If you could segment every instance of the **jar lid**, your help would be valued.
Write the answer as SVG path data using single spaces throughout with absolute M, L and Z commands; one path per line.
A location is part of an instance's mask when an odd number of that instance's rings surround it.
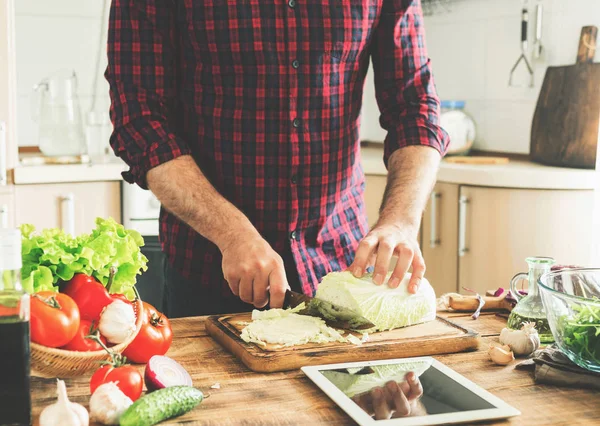
M 445 109 L 463 109 L 465 106 L 465 101 L 455 100 L 443 100 L 445 101 L 441 101 L 441 107 Z

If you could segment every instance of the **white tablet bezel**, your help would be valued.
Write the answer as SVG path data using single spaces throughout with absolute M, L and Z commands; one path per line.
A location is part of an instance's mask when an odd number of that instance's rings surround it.
M 522 414 L 518 410 L 493 395 L 463 376 L 431 357 L 410 358 L 344 363 L 302 367 L 301 369 L 320 389 L 361 426 L 385 426 L 389 425 L 400 426 L 423 426 L 500 419 L 516 416 Z M 488 409 L 439 414 L 415 417 L 407 417 L 385 420 L 375 420 L 365 412 L 324 376 L 321 374 L 320 370 L 328 370 L 413 362 L 424 361 L 431 362 L 431 366 L 436 368 L 441 372 L 480 397 L 496 408 Z

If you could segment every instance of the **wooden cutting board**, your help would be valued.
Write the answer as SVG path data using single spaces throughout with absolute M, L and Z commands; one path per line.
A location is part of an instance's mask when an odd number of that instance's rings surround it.
M 576 64 L 571 66 L 548 67 L 540 93 L 532 123 L 530 153 L 533 161 L 547 165 L 582 168 L 595 168 L 596 150 L 599 136 L 600 118 L 600 63 L 593 63 L 596 48 L 597 28 L 589 26 L 582 29 Z
M 474 350 L 478 348 L 479 334 L 437 316 L 435 321 L 396 330 L 370 334 L 368 341 L 359 346 L 348 343 L 309 344 L 291 347 L 276 347 L 272 345 L 265 347 L 243 341 L 240 337 L 241 331 L 251 320 L 251 313 L 244 313 L 222 316 L 211 316 L 206 319 L 206 331 L 220 344 L 239 359 L 250 369 L 257 372 L 272 372 L 298 369 L 303 366 L 345 362 L 401 358 L 452 353 Z

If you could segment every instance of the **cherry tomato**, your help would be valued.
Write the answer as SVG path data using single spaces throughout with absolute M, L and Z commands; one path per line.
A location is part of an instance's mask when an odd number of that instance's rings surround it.
M 81 314 L 81 318 L 97 322 L 104 307 L 111 303 L 112 299 L 105 287 L 93 277 L 83 274 L 76 274 L 68 283 L 62 292 L 72 297 L 79 308 Z
M 86 336 L 88 336 L 96 334 L 103 344 L 107 344 L 105 337 L 100 335 L 93 321 L 82 319 L 78 331 L 73 339 L 63 347 L 63 349 L 75 351 L 98 351 L 103 350 L 102 345 L 92 338 Z
M 92 395 L 97 387 L 105 383 L 115 382 L 119 389 L 133 401 L 135 401 L 141 396 L 143 388 L 143 379 L 141 373 L 134 367 L 130 365 L 115 366 L 111 365 L 104 365 L 97 370 L 92 376 L 90 380 L 90 391 Z
M 123 353 L 131 362 L 138 363 L 147 363 L 150 358 L 155 355 L 164 355 L 169 349 L 173 340 L 172 329 L 169 320 L 164 315 L 160 313 L 150 304 L 143 302 L 143 318 L 141 328 L 134 340 L 128 346 Z
M 43 291 L 34 294 L 31 298 L 30 305 L 31 312 L 30 317 L 31 341 L 49 347 L 60 347 L 65 345 L 71 341 L 79 329 L 80 323 L 80 315 L 79 310 L 75 302 L 68 295 L 51 291 Z

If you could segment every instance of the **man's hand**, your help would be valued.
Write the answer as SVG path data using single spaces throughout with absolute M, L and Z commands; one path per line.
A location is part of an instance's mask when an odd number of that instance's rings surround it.
M 420 280 L 424 277 L 425 269 L 425 263 L 414 232 L 408 231 L 400 226 L 388 224 L 382 224 L 374 227 L 360 243 L 353 264 L 348 268 L 357 277 L 361 277 L 369 266 L 374 266 L 373 281 L 378 285 L 382 285 L 388 272 L 390 263 L 393 256 L 397 256 L 397 263 L 387 284 L 392 288 L 397 288 L 408 270 L 412 265 L 412 277 L 408 286 L 408 292 L 416 293 Z
M 385 386 L 377 387 L 366 393 L 354 396 L 352 400 L 371 416 L 374 416 L 376 420 L 383 420 L 424 414 L 424 408 L 419 406 L 419 400 L 423 394 L 423 388 L 418 378 L 412 372 L 407 374 L 407 381 L 400 383 L 392 381 L 387 382 Z
M 282 308 L 286 290 L 289 288 L 282 259 L 258 233 L 250 232 L 248 236 L 240 236 L 222 248 L 223 264 L 222 262 L 223 273 L 233 293 L 243 301 L 252 304 L 259 309 L 270 303 L 270 308 Z
M 390 261 L 394 254 L 399 259 L 388 283 L 390 287 L 395 288 L 399 285 L 408 269 L 412 265 L 412 278 L 408 287 L 409 292 L 416 293 L 419 283 L 425 272 L 425 263 L 417 241 L 417 237 L 421 218 L 428 197 L 434 184 L 440 160 L 439 152 L 425 146 L 409 146 L 397 150 L 390 156 L 388 164 L 388 177 L 378 222 L 360 244 L 353 263 L 348 269 L 357 277 L 362 276 L 368 266 L 374 265 L 374 283 L 381 285 L 388 272 Z

